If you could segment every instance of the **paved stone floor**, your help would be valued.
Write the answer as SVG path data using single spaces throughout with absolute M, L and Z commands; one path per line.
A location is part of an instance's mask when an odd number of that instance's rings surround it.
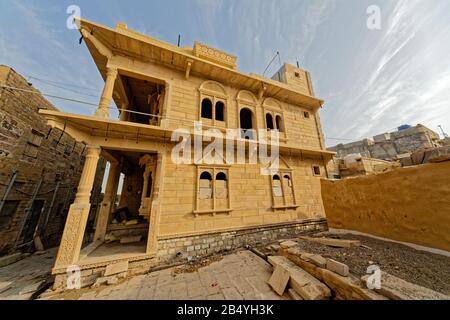
M 0 300 L 27 300 L 31 298 L 35 288 L 45 280 L 49 278 L 56 254 L 56 247 L 55 249 L 51 249 L 42 254 L 35 254 L 10 265 L 0 268 Z
M 73 290 L 59 295 L 43 298 L 48 299 L 113 300 L 135 299 L 140 300 L 162 299 L 181 300 L 268 300 L 289 299 L 287 295 L 280 297 L 272 291 L 267 282 L 272 273 L 272 267 L 262 259 L 249 251 L 241 251 L 223 257 L 220 261 L 214 262 L 207 266 L 202 267 L 195 272 L 189 273 L 176 273 L 177 268 L 173 268 L 133 277 L 115 285 L 104 286 L 94 289 Z

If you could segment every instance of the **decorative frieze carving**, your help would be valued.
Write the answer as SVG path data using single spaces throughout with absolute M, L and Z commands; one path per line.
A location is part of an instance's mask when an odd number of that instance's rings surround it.
M 194 42 L 194 55 L 201 58 L 208 60 L 232 69 L 237 69 L 237 57 L 224 52 L 219 50 L 197 42 Z

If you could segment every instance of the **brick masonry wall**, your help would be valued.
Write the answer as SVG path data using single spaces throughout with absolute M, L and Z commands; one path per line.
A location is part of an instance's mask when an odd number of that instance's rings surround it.
M 0 66 L 0 83 L 9 86 L 33 91 L 37 94 L 5 88 L 0 88 L 0 197 L 3 198 L 14 171 L 18 171 L 16 181 L 6 199 L 20 201 L 15 213 L 9 218 L 4 217 L 3 227 L 0 231 L 0 256 L 15 251 L 14 246 L 24 220 L 27 215 L 26 209 L 30 206 L 31 196 L 41 178 L 42 183 L 37 193 L 35 200 L 45 201 L 36 226 L 38 233 L 41 237 L 45 247 L 50 247 L 58 245 L 64 226 L 68 209 L 74 198 L 84 162 L 84 144 L 76 142 L 73 138 L 60 130 L 47 128 L 46 119 L 37 113 L 40 108 L 58 110 L 48 101 L 21 76 L 8 67 Z M 97 178 L 96 187 L 93 197 L 99 198 L 102 179 Z M 60 182 L 53 207 L 50 206 L 58 180 Z M 104 165 L 99 167 L 101 178 Z M 28 223 L 25 228 L 30 227 Z
M 293 238 L 302 234 L 327 230 L 327 224 L 325 219 L 320 219 L 316 220 L 307 220 L 298 223 L 282 224 L 244 229 L 224 232 L 206 234 L 187 237 L 176 237 L 158 240 L 158 251 L 157 255 L 162 263 L 179 259 L 185 259 L 189 256 L 194 257 L 198 257 L 210 255 L 217 253 L 236 250 L 236 249 L 245 247 L 246 245 L 253 246 L 265 244 L 281 239 Z

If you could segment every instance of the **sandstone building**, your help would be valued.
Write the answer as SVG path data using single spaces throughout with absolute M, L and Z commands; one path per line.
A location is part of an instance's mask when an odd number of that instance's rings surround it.
M 34 250 L 34 238 L 39 237 L 45 248 L 58 245 L 61 237 L 69 206 L 73 200 L 84 163 L 85 145 L 76 141 L 65 131 L 55 128 L 50 130 L 44 117 L 37 112 L 42 109 L 56 111 L 58 110 L 48 101 L 21 76 L 9 67 L 1 65 L 0 70 L 0 256 L 13 252 Z M 102 175 L 99 171 L 93 190 L 91 200 L 95 212 L 95 205 L 100 199 Z M 91 214 L 91 222 L 95 215 Z
M 105 84 L 97 110 L 90 117 L 51 110 L 40 110 L 52 128 L 63 128 L 80 142 L 87 143 L 87 156 L 76 197 L 70 208 L 63 237 L 53 272 L 57 275 L 55 286 L 62 285 L 69 265 L 78 265 L 84 279 L 101 275 L 107 265 L 123 261 L 128 262 L 131 269 L 144 268 L 169 260 L 213 253 L 309 230 L 326 229 L 326 224 L 320 189 L 320 179 L 327 176 L 325 165 L 335 153 L 326 150 L 318 113 L 324 102 L 315 96 L 309 72 L 286 64 L 274 79 L 238 72 L 236 57 L 197 42 L 191 47 L 180 48 L 128 29 L 126 25 L 119 23 L 115 29 L 84 20 L 80 21 L 80 31 Z M 261 162 L 237 164 L 228 160 L 218 164 L 196 163 L 173 163 L 172 152 L 176 142 L 170 140 L 175 130 L 184 129 L 193 139 L 198 137 L 194 127 L 195 122 L 202 122 L 203 129 L 215 128 L 222 132 L 228 129 L 240 129 L 240 134 L 226 141 L 245 144 L 247 154 L 252 144 L 262 148 L 257 130 L 280 130 L 280 154 L 279 169 L 270 175 L 260 174 L 265 167 Z M 96 223 L 94 242 L 82 249 L 83 236 L 91 204 L 90 199 L 96 166 L 100 155 L 109 161 L 110 167 L 104 198 Z M 125 175 L 119 205 L 128 215 L 125 220 L 135 223 L 121 223 L 111 208 L 117 199 L 119 174 Z M 120 111 L 120 119 L 109 118 L 112 99 Z M 126 244 L 131 235 L 142 241 Z M 109 241 L 120 238 L 126 241 Z
M 392 160 L 404 154 L 410 154 L 417 150 L 436 147 L 440 146 L 440 138 L 437 133 L 420 124 L 414 127 L 404 126 L 398 128 L 398 131 L 394 132 L 381 134 L 373 137 L 373 139 L 366 139 L 346 144 L 341 144 L 327 149 L 336 152 L 338 158 L 342 158 L 348 155 L 355 154 L 359 154 L 364 157 L 385 160 Z

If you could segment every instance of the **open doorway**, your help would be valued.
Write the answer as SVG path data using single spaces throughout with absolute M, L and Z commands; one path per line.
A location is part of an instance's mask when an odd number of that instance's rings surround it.
M 121 111 L 126 113 L 121 118 L 127 121 L 145 124 L 155 125 L 159 125 L 165 97 L 165 86 L 164 82 L 148 79 L 144 80 L 138 78 L 120 75 L 129 104 L 126 111 Z

